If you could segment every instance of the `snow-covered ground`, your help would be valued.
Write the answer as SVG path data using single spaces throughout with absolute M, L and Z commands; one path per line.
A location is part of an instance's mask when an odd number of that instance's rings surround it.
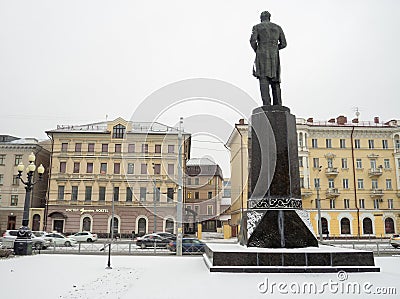
M 111 260 L 112 270 L 106 270 L 107 256 L 79 255 L 58 255 L 54 254 L 17 257 L 0 260 L 0 273 L 1 283 L 0 298 L 97 298 L 136 298 L 191 299 L 200 298 L 204 299 L 225 298 L 273 298 L 277 297 L 314 298 L 361 298 L 367 295 L 367 298 L 400 298 L 400 256 L 376 258 L 376 265 L 382 268 L 380 273 L 342 273 L 338 275 L 333 273 L 321 274 L 247 274 L 225 273 L 209 273 L 201 256 L 112 256 Z M 372 294 L 375 293 L 397 293 L 389 295 Z

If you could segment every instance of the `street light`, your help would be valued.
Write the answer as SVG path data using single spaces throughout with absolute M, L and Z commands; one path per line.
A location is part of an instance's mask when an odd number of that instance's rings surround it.
M 17 237 L 14 243 L 14 251 L 15 255 L 32 255 L 32 247 L 31 232 L 28 227 L 29 221 L 29 213 L 31 192 L 34 186 L 37 182 L 33 182 L 33 176 L 36 169 L 36 165 L 34 164 L 36 157 L 32 152 L 28 158 L 29 160 L 29 164 L 26 169 L 27 175 L 27 181 L 24 181 L 21 176 L 24 170 L 25 166 L 20 162 L 17 167 L 18 173 L 17 177 L 25 186 L 26 191 L 25 198 L 22 225 L 17 233 Z M 45 169 L 41 163 L 37 170 L 39 177 L 39 181 L 41 181 Z
M 318 227 L 320 242 L 322 242 L 323 241 L 322 230 L 321 210 L 321 204 L 320 197 L 319 193 L 320 189 L 319 174 L 321 171 L 322 166 L 319 166 L 317 174 L 317 183 L 316 187 L 317 195 L 317 200 L 318 218 Z

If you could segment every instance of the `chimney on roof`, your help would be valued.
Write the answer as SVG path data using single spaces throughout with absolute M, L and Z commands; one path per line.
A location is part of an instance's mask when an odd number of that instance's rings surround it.
M 311 117 L 307 119 L 307 122 L 312 123 L 313 123 L 313 118 Z
M 330 123 L 335 123 L 335 119 L 333 118 L 332 118 L 327 121 Z
M 374 123 L 377 124 L 379 123 L 379 117 L 374 117 Z
M 347 123 L 347 117 L 346 117 L 342 115 L 340 116 L 338 116 L 336 120 L 337 122 L 338 123 L 336 124 L 343 125 Z
M 239 125 L 244 125 L 244 119 L 242 118 L 243 119 L 239 119 Z

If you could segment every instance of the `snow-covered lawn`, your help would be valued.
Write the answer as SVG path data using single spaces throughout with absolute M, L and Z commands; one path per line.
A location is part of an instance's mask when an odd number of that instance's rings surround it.
M 0 273 L 1 283 L 0 298 L 111 298 L 152 298 L 191 299 L 200 298 L 204 299 L 225 298 L 272 298 L 276 297 L 313 298 L 317 297 L 324 298 L 400 298 L 400 256 L 376 258 L 376 265 L 381 267 L 381 273 L 344 273 L 344 278 L 332 273 L 324 274 L 256 274 L 210 273 L 206 267 L 202 256 L 187 256 L 183 257 L 167 256 L 113 256 L 111 260 L 112 270 L 106 270 L 107 256 L 75 255 L 51 255 L 48 254 L 0 259 Z M 389 295 L 372 295 L 373 292 L 393 292 L 394 289 L 397 294 Z M 360 294 L 353 294 L 353 285 L 359 285 L 361 289 Z M 313 289 L 308 290 L 313 283 L 321 294 L 315 294 Z M 350 284 L 351 291 L 346 290 Z

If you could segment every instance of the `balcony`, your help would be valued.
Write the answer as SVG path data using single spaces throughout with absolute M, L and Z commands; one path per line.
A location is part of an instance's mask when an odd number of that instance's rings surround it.
M 305 198 L 310 197 L 313 193 L 310 189 L 306 189 L 302 188 L 301 193 L 301 195 Z
M 370 196 L 373 197 L 382 197 L 384 194 L 383 189 L 373 188 L 370 191 Z
M 339 172 L 337 167 L 329 167 L 325 169 L 325 174 L 328 176 L 334 176 L 338 175 L 338 171 Z
M 339 190 L 336 188 L 328 188 L 326 192 L 326 197 L 329 198 L 334 198 L 339 196 L 340 194 Z
M 379 168 L 373 168 L 369 169 L 369 177 L 374 177 L 383 175 L 382 174 L 382 169 L 381 167 Z

